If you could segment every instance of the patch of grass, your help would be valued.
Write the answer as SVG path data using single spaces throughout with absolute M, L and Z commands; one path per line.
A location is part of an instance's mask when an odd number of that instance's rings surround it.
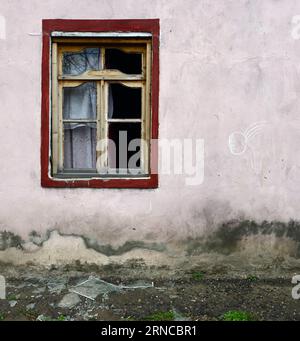
M 251 313 L 243 311 L 229 311 L 227 312 L 220 318 L 224 321 L 254 321 L 255 319 L 253 315 Z
M 17 300 L 16 296 L 17 295 L 11 294 L 7 296 L 7 300 L 10 301 L 16 301 Z
M 165 312 L 157 312 L 147 316 L 142 319 L 142 320 L 147 321 L 174 321 L 175 317 L 175 315 L 173 311 L 169 311 Z
M 258 277 L 254 275 L 249 275 L 248 277 L 247 275 L 247 280 L 253 282 L 258 280 Z
M 5 319 L 5 315 L 1 313 L 0 314 L 0 321 L 3 321 Z
M 196 271 L 192 273 L 192 276 L 193 280 L 197 281 L 201 281 L 204 277 L 204 273 L 200 271 Z
M 57 321 L 66 321 L 66 317 L 63 315 L 59 315 L 56 320 Z

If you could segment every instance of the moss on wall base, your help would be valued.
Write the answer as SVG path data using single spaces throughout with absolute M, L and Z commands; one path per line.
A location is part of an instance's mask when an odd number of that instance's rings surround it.
M 248 220 L 235 221 L 225 222 L 220 226 L 212 231 L 198 238 L 179 241 L 170 241 L 166 243 L 129 240 L 117 248 L 110 245 L 102 245 L 100 241 L 90 239 L 88 236 L 70 235 L 61 234 L 58 230 L 49 231 L 43 239 L 35 230 L 29 235 L 27 240 L 23 240 L 18 235 L 5 231 L 0 233 L 0 262 L 18 265 L 27 264 L 27 263 L 44 266 L 73 264 L 75 262 L 82 264 L 94 264 L 98 266 L 105 266 L 117 264 L 123 264 L 129 261 L 135 260 L 151 266 L 167 266 L 173 268 L 182 267 L 186 269 L 198 267 L 207 272 L 219 272 L 237 269 L 248 272 L 254 269 L 263 271 L 270 269 L 277 271 L 300 268 L 300 222 L 292 221 L 287 223 L 279 222 L 265 222 L 259 223 Z

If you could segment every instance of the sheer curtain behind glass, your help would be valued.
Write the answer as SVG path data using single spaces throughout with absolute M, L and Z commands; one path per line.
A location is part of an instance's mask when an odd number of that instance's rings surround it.
M 87 82 L 77 87 L 65 87 L 63 93 L 63 108 L 64 130 L 64 169 L 96 169 L 96 123 L 92 122 L 96 120 L 96 82 Z

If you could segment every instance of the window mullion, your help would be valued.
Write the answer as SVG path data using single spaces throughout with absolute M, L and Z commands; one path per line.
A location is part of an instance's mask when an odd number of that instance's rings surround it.
M 63 170 L 63 166 L 64 146 L 64 139 L 63 120 L 63 87 L 61 82 L 59 82 L 58 85 L 58 125 L 59 129 L 58 142 L 58 169 L 60 172 Z
M 97 158 L 97 169 L 98 173 L 106 173 L 107 165 L 107 133 L 106 124 L 107 126 L 106 118 L 105 89 L 105 82 L 102 80 L 97 82 L 97 154 L 96 152 Z
M 58 84 L 57 55 L 57 43 L 52 44 L 52 168 L 53 174 L 57 174 L 58 166 L 58 154 L 59 134 L 59 130 L 57 113 L 58 109 Z
M 108 83 L 103 80 L 101 81 L 102 95 L 102 131 L 103 141 L 105 141 L 105 154 L 106 156 L 104 160 L 104 164 L 103 166 L 107 171 L 108 165 L 108 125 L 107 121 L 108 115 Z
M 105 48 L 103 47 L 101 47 L 100 51 L 101 55 L 100 62 L 100 70 L 104 70 L 105 68 Z

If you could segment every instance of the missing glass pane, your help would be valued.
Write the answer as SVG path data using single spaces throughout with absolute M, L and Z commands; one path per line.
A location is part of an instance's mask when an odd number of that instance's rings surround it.
M 126 168 L 135 169 L 140 168 L 140 160 L 141 138 L 141 123 L 109 123 L 109 139 L 111 140 L 109 143 L 108 154 L 109 168 L 114 169 L 128 169 Z
M 64 169 L 96 169 L 96 124 L 92 123 L 88 124 L 69 123 L 64 125 Z
M 100 59 L 101 57 L 99 48 L 87 48 L 79 52 L 65 52 L 63 55 L 63 64 L 62 66 L 64 75 L 79 75 L 89 70 L 100 70 Z
M 130 118 L 141 119 L 141 94 L 142 88 L 136 88 L 128 87 L 118 83 L 111 83 L 109 86 L 109 99 L 108 118 Z
M 63 119 L 96 119 L 96 101 L 97 97 L 96 88 L 96 82 L 88 82 L 76 87 L 67 87 L 63 88 Z
M 116 69 L 124 73 L 129 74 L 140 74 L 142 70 L 142 54 L 140 53 L 126 53 L 118 49 L 106 49 L 105 54 L 105 67 L 108 69 Z

